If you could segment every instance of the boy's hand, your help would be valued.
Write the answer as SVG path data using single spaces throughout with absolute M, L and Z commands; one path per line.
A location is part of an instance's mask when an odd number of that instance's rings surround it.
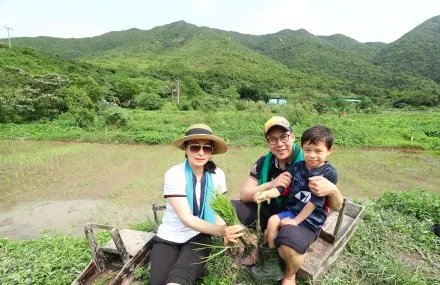
M 327 196 L 334 193 L 337 189 L 336 185 L 331 182 L 325 178 L 321 176 L 312 176 L 314 177 L 309 177 L 309 184 L 308 184 L 310 189 L 316 196 L 321 197 Z
M 255 193 L 254 198 L 254 202 L 257 203 L 261 203 L 261 202 L 270 200 L 271 199 L 267 198 L 267 191 L 262 191 L 264 192 L 259 192 Z
M 291 218 L 285 218 L 281 220 L 280 225 L 282 227 L 286 226 L 287 225 L 299 226 L 298 225 L 298 224 L 296 220 Z

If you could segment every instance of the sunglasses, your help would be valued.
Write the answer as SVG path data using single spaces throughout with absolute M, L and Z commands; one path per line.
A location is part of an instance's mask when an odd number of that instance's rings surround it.
M 201 149 L 203 149 L 203 152 L 206 154 L 211 154 L 213 152 L 214 148 L 212 145 L 207 145 L 193 144 L 188 145 L 189 149 L 192 153 L 196 153 L 200 152 Z

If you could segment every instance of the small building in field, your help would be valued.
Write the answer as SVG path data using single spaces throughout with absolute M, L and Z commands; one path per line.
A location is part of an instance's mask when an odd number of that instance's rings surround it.
M 360 103 L 362 100 L 361 99 L 349 98 L 340 98 L 344 101 L 349 102 Z
M 268 102 L 268 104 L 277 104 L 275 105 L 287 104 L 288 100 L 287 102 L 287 99 L 283 98 L 270 98 Z

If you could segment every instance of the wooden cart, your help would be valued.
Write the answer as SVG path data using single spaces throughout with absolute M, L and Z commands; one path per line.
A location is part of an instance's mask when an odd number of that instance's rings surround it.
M 124 229 L 120 230 L 116 227 L 89 223 L 85 225 L 85 233 L 87 237 L 92 254 L 92 260 L 80 275 L 70 285 L 91 285 L 95 284 L 118 285 L 132 284 L 133 279 L 133 274 L 138 267 L 144 265 L 149 261 L 152 244 L 152 239 L 155 233 Z M 99 246 L 95 238 L 94 229 L 110 230 L 112 234 L 112 239 L 104 246 Z
M 308 249 L 304 263 L 298 271 L 298 275 L 305 279 L 311 280 L 313 284 L 318 284 L 331 265 L 335 262 L 354 232 L 360 220 L 364 210 L 364 207 L 344 199 L 343 206 L 339 212 L 333 212 L 328 218 L 319 238 Z

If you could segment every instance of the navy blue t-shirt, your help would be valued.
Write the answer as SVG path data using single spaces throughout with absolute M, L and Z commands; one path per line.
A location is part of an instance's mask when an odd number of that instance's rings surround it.
M 309 179 L 307 178 L 315 176 L 322 176 L 335 184 L 337 183 L 337 174 L 336 169 L 327 162 L 321 167 L 309 170 L 306 168 L 304 160 L 290 166 L 287 170 L 292 176 L 292 181 L 291 186 L 287 187 L 288 195 L 284 205 L 284 211 L 288 210 L 297 215 L 301 212 L 305 205 L 309 202 L 313 203 L 316 207 L 312 214 L 307 217 L 303 222 L 304 225 L 316 232 L 321 229 L 327 217 L 324 206 L 326 197 L 318 197 L 308 188 Z M 285 194 L 286 188 L 279 186 L 277 188 L 280 192 Z

